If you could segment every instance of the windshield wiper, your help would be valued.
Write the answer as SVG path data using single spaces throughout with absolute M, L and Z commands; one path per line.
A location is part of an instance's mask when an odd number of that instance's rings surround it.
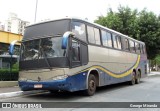
M 43 50 L 43 48 L 40 48 L 40 50 L 42 53 L 46 63 L 47 63 L 49 69 L 52 70 L 52 68 L 49 62 L 47 57 L 46 56 L 46 55 Z

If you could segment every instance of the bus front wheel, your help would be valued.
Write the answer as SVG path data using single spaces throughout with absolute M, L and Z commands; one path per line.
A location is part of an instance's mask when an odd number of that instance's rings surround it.
M 94 75 L 92 74 L 90 74 L 88 80 L 88 89 L 87 89 L 84 91 L 85 95 L 90 96 L 94 95 L 94 94 L 96 90 L 96 79 Z

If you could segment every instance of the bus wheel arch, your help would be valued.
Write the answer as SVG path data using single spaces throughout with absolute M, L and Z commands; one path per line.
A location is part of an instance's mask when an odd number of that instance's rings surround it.
M 96 79 L 96 86 L 97 86 L 101 85 L 99 83 L 99 73 L 97 69 L 93 69 L 95 70 L 90 70 L 87 76 L 87 82 L 88 84 L 88 79 L 90 74 L 94 75 Z
M 87 87 L 85 91 L 84 89 L 84 94 L 88 96 L 90 96 L 94 95 L 95 91 L 96 91 L 96 87 L 99 86 L 99 75 L 98 70 L 90 70 L 87 76 L 86 85 Z

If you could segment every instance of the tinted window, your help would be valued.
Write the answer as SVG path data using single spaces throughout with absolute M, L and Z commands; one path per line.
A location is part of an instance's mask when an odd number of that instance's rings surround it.
M 133 41 L 131 40 L 129 41 L 130 45 L 130 51 L 135 53 L 135 45 Z
M 121 49 L 122 48 L 121 45 L 121 37 L 117 36 L 114 34 L 113 35 L 113 40 L 114 48 Z
M 140 48 L 139 43 L 136 43 L 135 41 L 135 45 L 136 51 L 139 55 L 140 53 Z
M 88 39 L 89 43 L 97 44 L 100 45 L 100 36 L 99 29 L 91 27 L 92 26 L 87 26 L 88 35 Z
M 101 31 L 102 35 L 102 40 L 103 46 L 113 47 L 112 46 L 111 34 L 110 33 L 105 31 Z
M 94 31 L 96 44 L 100 45 L 100 34 L 99 29 L 95 28 L 94 27 Z
M 80 61 L 80 48 L 79 50 L 80 45 L 77 41 L 73 40 L 72 41 L 72 61 Z
M 72 32 L 75 33 L 75 36 L 80 39 L 84 41 L 86 41 L 86 37 L 85 24 L 78 22 L 73 22 L 72 25 Z
M 129 43 L 128 39 L 125 39 L 125 46 L 124 47 L 126 51 L 129 51 Z
M 88 38 L 89 43 L 91 43 L 95 44 L 95 42 L 94 31 L 93 27 L 87 26 Z
M 146 49 L 145 45 L 143 45 L 143 49 L 144 55 L 146 53 Z
M 143 46 L 144 45 L 140 44 L 140 49 L 142 54 L 144 54 Z
M 67 31 L 69 30 L 70 24 L 69 25 L 70 21 L 69 23 L 70 20 L 56 20 L 58 21 L 53 21 L 49 22 L 41 23 L 33 25 L 30 26 L 26 28 L 24 33 L 23 40 L 29 40 L 37 38 L 42 38 L 44 36 L 51 36 L 60 35 L 58 34 L 62 35 Z

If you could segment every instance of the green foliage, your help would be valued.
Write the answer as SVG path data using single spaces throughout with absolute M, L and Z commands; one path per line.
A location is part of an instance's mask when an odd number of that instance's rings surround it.
M 118 12 L 113 12 L 112 9 L 109 9 L 106 16 L 100 16 L 95 22 L 104 26 L 112 29 L 122 33 L 138 40 L 145 42 L 148 56 L 149 59 L 153 59 L 157 56 L 156 55 L 160 53 L 160 15 L 158 18 L 153 12 L 149 12 L 145 9 L 141 10 L 143 11 L 138 12 L 137 9 L 133 10 L 132 11 L 129 7 L 125 7 L 119 6 L 118 8 Z
M 12 69 L 19 70 L 19 63 L 17 61 L 14 65 L 13 63 Z
M 160 65 L 160 55 L 157 55 L 155 59 L 154 59 L 157 65 Z

